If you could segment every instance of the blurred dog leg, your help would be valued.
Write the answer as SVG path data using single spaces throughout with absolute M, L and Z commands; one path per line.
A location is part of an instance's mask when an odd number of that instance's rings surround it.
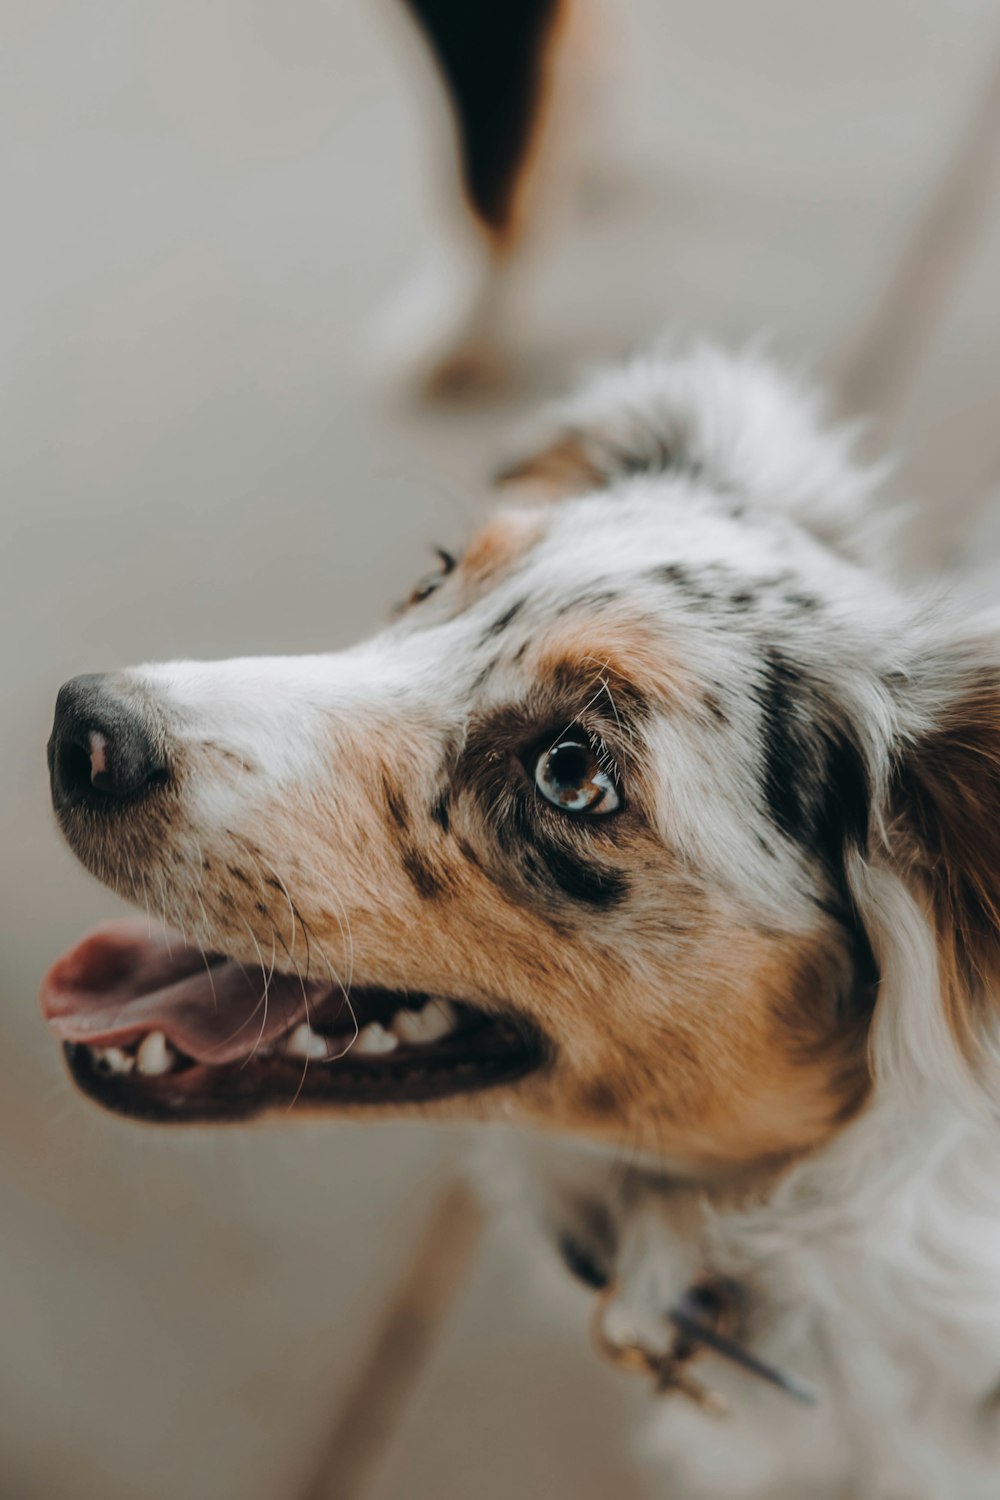
M 574 0 L 405 0 L 428 44 L 449 101 L 456 149 L 448 202 L 440 216 L 437 240 L 419 271 L 382 315 L 373 333 L 373 352 L 378 379 L 428 396 L 449 395 L 501 382 L 509 372 L 511 311 L 518 301 L 530 250 L 544 240 L 570 197 L 579 170 L 574 161 L 574 120 L 581 114 L 581 86 Z

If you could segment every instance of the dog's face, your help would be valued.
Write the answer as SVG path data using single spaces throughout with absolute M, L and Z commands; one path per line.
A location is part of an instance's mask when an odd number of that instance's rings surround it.
M 758 499 L 759 473 L 741 488 L 690 463 L 611 480 L 591 453 L 561 441 L 520 477 L 558 481 L 571 498 L 501 509 L 453 566 L 446 558 L 392 626 L 366 644 L 338 655 L 145 667 L 64 688 L 50 750 L 55 804 L 69 843 L 93 873 L 186 936 L 189 948 L 122 924 L 86 940 L 49 974 L 44 1005 L 82 1086 L 111 1107 L 160 1120 L 238 1117 L 290 1106 L 527 1122 L 607 1139 L 700 1171 L 787 1157 L 821 1141 L 860 1104 L 867 1086 L 866 1044 L 877 976 L 847 872 L 866 842 L 887 740 L 898 720 L 900 634 L 908 616 L 883 582 L 784 508 Z

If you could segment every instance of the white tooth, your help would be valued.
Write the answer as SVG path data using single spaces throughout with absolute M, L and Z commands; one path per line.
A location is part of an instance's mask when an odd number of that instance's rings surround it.
M 103 1067 L 106 1072 L 113 1074 L 129 1074 L 135 1066 L 136 1059 L 121 1049 L 113 1046 L 105 1048 L 92 1048 L 91 1052 L 95 1062 Z
M 304 1021 L 294 1028 L 286 1040 L 285 1047 L 286 1055 L 304 1059 L 326 1058 L 328 1054 L 327 1042 L 324 1038 L 313 1031 L 308 1023 Z
M 156 1031 L 145 1036 L 137 1051 L 136 1062 L 138 1072 L 147 1076 L 154 1076 L 164 1074 L 170 1071 L 176 1059 L 176 1054 L 167 1041 L 163 1033 Z
M 454 1031 L 458 1023 L 458 1016 L 453 1006 L 446 1000 L 428 1002 L 420 1011 L 403 1010 L 397 1013 L 392 1022 L 392 1031 L 401 1041 L 416 1046 L 427 1045 L 441 1039 Z
M 371 1023 L 361 1030 L 356 1039 L 352 1050 L 357 1053 L 369 1055 L 390 1053 L 398 1046 L 398 1038 L 377 1023 Z

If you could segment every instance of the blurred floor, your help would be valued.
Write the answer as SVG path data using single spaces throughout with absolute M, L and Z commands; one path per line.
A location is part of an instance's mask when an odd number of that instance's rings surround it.
M 74 865 L 50 826 L 42 754 L 54 690 L 71 673 L 148 658 L 334 648 L 364 632 L 423 569 L 427 541 L 458 542 L 478 510 L 481 483 L 524 399 L 442 414 L 382 410 L 359 384 L 356 352 L 366 319 L 405 275 L 432 218 L 431 167 L 411 44 L 386 0 L 144 0 L 7 0 L 0 13 L 0 449 L 4 668 L 0 1104 L 0 1491 L 13 1500 L 293 1500 L 307 1483 L 456 1144 L 442 1133 L 291 1126 L 181 1139 L 136 1130 L 99 1115 L 70 1093 L 34 1012 L 38 976 L 55 954 L 116 904 Z M 607 24 L 615 93 L 593 179 L 573 229 L 540 272 L 522 336 L 537 389 L 558 385 L 580 359 L 621 349 L 666 321 L 738 340 L 769 329 L 780 353 L 841 376 L 907 445 L 906 487 L 929 500 L 923 548 L 948 555 L 1000 479 L 1000 198 L 994 173 L 998 112 L 983 109 L 975 141 L 963 134 L 999 60 L 1000 26 L 993 0 L 854 0 L 821 8 L 784 0 L 632 0 L 627 36 Z M 583 1299 L 537 1292 L 513 1250 L 493 1233 L 447 1321 L 424 1378 L 363 1500 L 602 1500 L 639 1494 L 627 1457 L 627 1426 L 644 1399 L 601 1369 L 585 1349 Z M 943 234 L 925 236 L 928 203 L 943 205 Z

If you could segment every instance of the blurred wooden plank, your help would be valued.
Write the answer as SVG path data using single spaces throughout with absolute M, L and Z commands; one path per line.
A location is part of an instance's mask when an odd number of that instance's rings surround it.
M 460 1292 L 483 1233 L 483 1209 L 462 1185 L 454 1184 L 444 1190 L 429 1213 L 411 1257 L 395 1288 L 390 1292 L 369 1350 L 361 1358 L 314 1474 L 301 1493 L 301 1500 L 362 1500 L 378 1470 L 439 1335 L 449 1309 Z
M 363 1500 L 571 1500 L 639 1500 L 647 1494 L 676 1499 L 660 1482 L 647 1492 L 636 1463 L 636 1441 L 656 1405 L 646 1381 L 627 1379 L 595 1355 L 589 1331 L 593 1295 L 575 1283 L 524 1236 L 517 1212 L 492 1222 L 470 1276 L 376 1480 Z
M 837 379 L 846 407 L 874 418 L 882 432 L 890 431 L 899 418 L 917 374 L 950 307 L 973 251 L 989 225 L 1000 168 L 1000 45 L 990 50 L 991 68 L 965 128 L 898 259 L 881 296 Z
M 936 340 L 934 358 L 922 369 L 894 438 L 901 459 L 897 487 L 916 501 L 918 508 L 912 535 L 912 554 L 917 561 L 950 564 L 963 573 L 969 563 L 978 571 L 998 555 L 989 538 L 998 538 L 988 513 L 997 508 L 1000 481 L 1000 181 L 992 196 L 992 221 L 975 254 Z

